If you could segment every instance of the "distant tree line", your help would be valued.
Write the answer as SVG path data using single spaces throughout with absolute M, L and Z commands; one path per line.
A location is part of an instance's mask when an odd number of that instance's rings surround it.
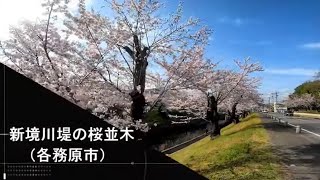
M 315 74 L 315 75 L 313 80 L 307 81 L 296 87 L 294 91 L 291 95 L 290 94 L 287 103 L 288 107 L 297 111 L 302 111 L 300 110 L 309 111 L 316 111 L 320 112 L 320 71 Z

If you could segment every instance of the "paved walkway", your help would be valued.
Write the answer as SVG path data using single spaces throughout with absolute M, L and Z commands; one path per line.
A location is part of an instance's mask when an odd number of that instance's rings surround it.
M 262 118 L 266 128 L 270 136 L 271 142 L 273 146 L 275 151 L 281 158 L 288 173 L 289 174 L 285 177 L 289 180 L 320 180 L 320 138 L 310 134 L 302 132 L 301 134 L 296 134 L 295 129 L 289 126 L 287 127 L 283 125 L 279 124 L 268 118 Z

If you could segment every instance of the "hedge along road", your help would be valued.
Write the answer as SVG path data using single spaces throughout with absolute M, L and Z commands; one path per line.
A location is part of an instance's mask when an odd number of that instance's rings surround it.
M 266 113 L 269 115 L 273 116 L 289 123 L 293 125 L 298 125 L 302 128 L 316 134 L 318 134 L 319 139 L 320 137 L 320 120 L 318 119 L 314 119 L 299 117 L 285 116 L 284 114 L 278 113 Z

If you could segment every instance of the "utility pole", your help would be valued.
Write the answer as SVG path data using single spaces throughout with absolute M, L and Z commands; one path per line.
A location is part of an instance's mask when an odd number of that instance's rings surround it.
M 279 95 L 277 91 L 275 93 L 275 101 L 277 105 L 278 95 Z
M 274 111 L 277 112 L 277 105 L 279 93 L 276 91 L 273 93 L 272 94 L 273 102 L 274 106 L 273 104 L 274 108 Z

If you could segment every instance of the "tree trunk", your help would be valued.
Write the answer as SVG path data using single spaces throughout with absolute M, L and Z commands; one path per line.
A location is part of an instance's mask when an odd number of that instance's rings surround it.
M 142 44 L 137 35 L 133 35 L 133 41 L 134 45 L 132 49 L 131 48 L 127 46 L 123 47 L 123 48 L 130 56 L 133 60 L 134 64 L 133 71 L 133 91 L 128 94 L 131 96 L 132 101 L 131 110 L 131 116 L 133 121 L 140 120 L 142 120 L 144 116 L 144 110 L 146 103 L 144 95 L 145 87 L 146 74 L 146 70 L 148 65 L 147 59 L 149 54 L 149 48 L 147 47 L 142 47 Z M 137 86 L 140 86 L 140 91 L 138 90 Z
M 144 111 L 145 105 L 146 103 L 145 98 L 143 94 L 136 90 L 133 90 L 130 94 L 132 100 L 131 111 L 131 116 L 133 120 L 133 121 L 142 120 L 144 116 Z
M 217 102 L 214 96 L 208 96 L 208 103 L 207 118 L 211 123 L 212 124 L 211 135 L 210 135 L 212 139 L 216 136 L 219 136 L 220 134 L 219 120 L 219 116 L 217 108 Z
M 220 124 L 220 132 L 221 130 L 221 129 L 227 126 L 232 123 L 235 123 L 236 124 L 240 122 L 239 120 L 239 116 L 237 115 L 236 114 L 236 107 L 238 103 L 235 103 L 232 107 L 231 113 L 228 109 L 228 112 L 227 110 L 228 116 L 223 122 L 223 123 Z
M 217 111 L 217 109 L 218 108 L 214 109 L 214 113 L 215 111 L 213 118 L 213 134 L 214 136 L 218 136 L 222 133 L 220 133 L 219 118 L 219 115 Z
M 236 107 L 238 103 L 234 103 L 232 107 L 231 117 L 233 122 L 236 124 L 239 123 L 239 118 L 236 114 Z

